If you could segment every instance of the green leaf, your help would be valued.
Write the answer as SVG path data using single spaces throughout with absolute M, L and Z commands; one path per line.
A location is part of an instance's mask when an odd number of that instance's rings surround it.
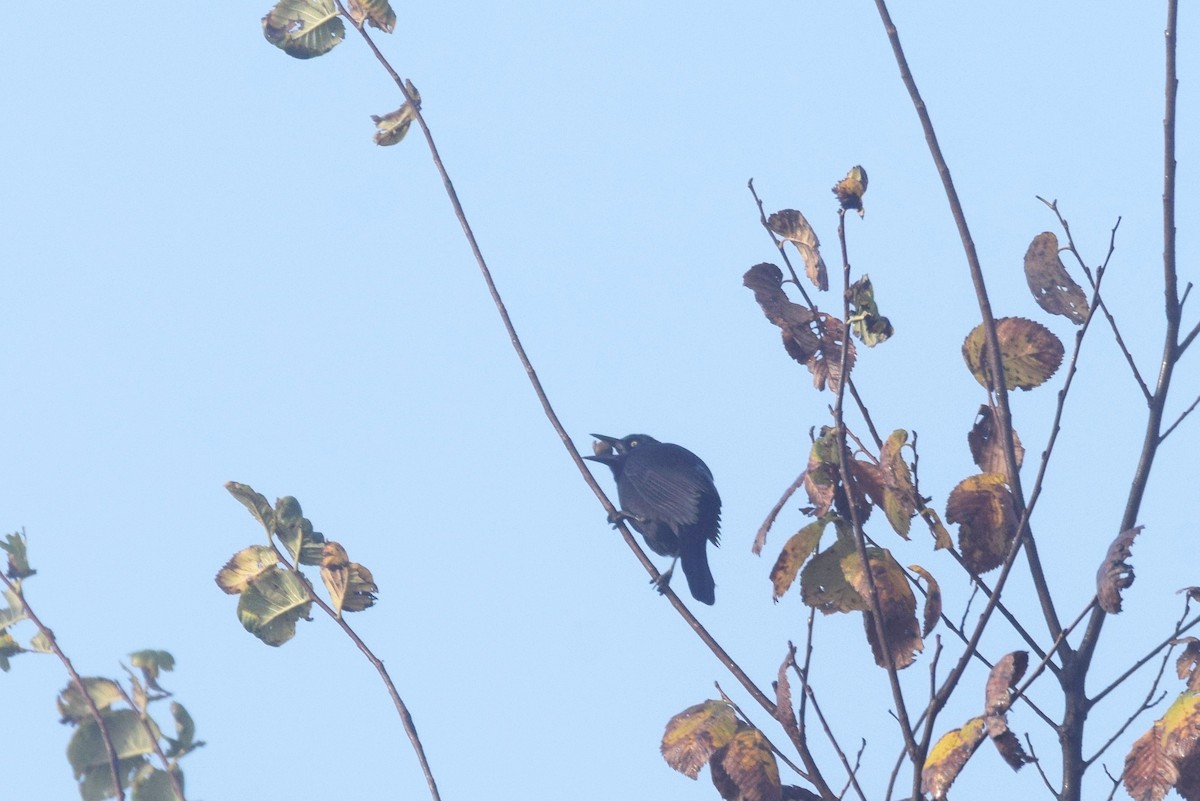
M 26 650 L 15 640 L 10 633 L 4 630 L 0 630 L 0 670 L 7 672 L 10 667 L 9 658 Z
M 143 772 L 145 776 L 140 776 L 132 782 L 132 801 L 178 801 L 169 775 L 161 769 L 154 768 Z M 183 775 L 181 770 L 176 768 L 173 770 L 182 790 L 183 784 Z
M 166 738 L 170 746 L 166 753 L 167 758 L 177 759 L 198 748 L 205 745 L 204 741 L 198 741 L 194 740 L 195 730 L 195 725 L 190 715 L 182 705 L 176 702 L 172 702 L 170 708 L 175 724 L 176 738 Z
M 228 594 L 236 594 L 244 592 L 257 577 L 278 564 L 279 558 L 270 546 L 254 545 L 237 552 L 218 573 L 215 580 L 219 587 Z
M 297 620 L 308 616 L 312 600 L 302 581 L 292 572 L 273 566 L 254 579 L 241 594 L 238 607 L 239 618 L 246 629 L 268 645 L 278 646 L 294 637 Z
M 345 28 L 333 0 L 279 0 L 275 7 L 262 19 L 263 32 L 268 41 L 289 55 L 301 59 L 307 59 L 326 54 L 345 38 Z
M 416 112 L 420 107 L 420 95 L 416 88 L 411 81 L 406 81 L 406 86 L 416 105 L 406 102 L 398 109 L 381 116 L 372 115 L 371 119 L 376 125 L 378 129 L 374 137 L 375 144 L 382 146 L 389 146 L 397 144 L 405 137 L 412 123 L 416 118 Z
M 157 727 L 149 720 L 150 733 L 135 710 L 121 709 L 105 712 L 103 716 L 114 749 L 118 758 L 123 760 L 153 754 L 154 742 L 151 735 L 158 736 Z M 80 778 L 87 768 L 102 766 L 108 770 L 109 759 L 99 727 L 94 719 L 89 719 L 76 730 L 68 744 L 67 755 L 76 777 Z
M 894 329 L 888 318 L 880 314 L 873 293 L 873 288 L 869 276 L 864 275 L 851 286 L 851 314 L 849 320 L 853 334 L 869 347 L 873 347 L 894 335 Z
M 12 533 L 7 535 L 0 542 L 0 549 L 8 553 L 8 566 L 5 574 L 11 579 L 17 580 L 34 575 L 36 571 L 31 568 L 28 562 L 25 537 L 19 533 Z
M 148 649 L 130 653 L 130 657 L 132 666 L 140 669 L 148 687 L 159 692 L 166 692 L 156 683 L 161 671 L 172 671 L 174 667 L 174 657 L 168 652 L 160 650 L 152 650 Z
M 64 722 L 78 723 L 91 719 L 94 724 L 94 718 L 83 694 L 75 684 L 71 683 L 61 692 L 56 700 L 58 711 Z M 103 713 L 114 703 L 122 699 L 120 686 L 111 679 L 96 677 L 87 677 L 82 679 L 89 695 L 99 710 Z
M 230 481 L 225 484 L 225 488 L 240 502 L 244 505 L 259 522 L 269 534 L 273 531 L 274 511 L 271 505 L 264 496 L 253 490 L 250 486 L 236 482 Z
M 832 516 L 824 516 L 807 525 L 789 539 L 782 549 L 778 558 L 769 575 L 773 585 L 773 598 L 776 602 L 789 589 L 801 567 L 818 545 L 821 536 Z

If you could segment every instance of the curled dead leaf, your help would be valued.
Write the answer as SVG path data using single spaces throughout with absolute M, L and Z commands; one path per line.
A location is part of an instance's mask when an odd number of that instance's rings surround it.
M 1049 313 L 1069 317 L 1077 326 L 1086 320 L 1089 308 L 1087 299 L 1082 288 L 1071 278 L 1058 255 L 1059 247 L 1056 235 L 1052 232 L 1043 232 L 1034 237 L 1025 254 L 1024 267 L 1028 285 L 1038 305 Z
M 1105 558 L 1097 572 L 1097 598 L 1100 608 L 1111 615 L 1121 612 L 1121 591 L 1131 586 L 1135 578 L 1133 568 L 1126 560 L 1130 557 L 1133 541 L 1144 526 L 1136 526 L 1119 534 L 1110 545 Z

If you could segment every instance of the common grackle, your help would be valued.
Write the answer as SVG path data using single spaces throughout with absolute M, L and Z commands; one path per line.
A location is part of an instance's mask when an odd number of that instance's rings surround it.
M 669 582 L 676 561 L 680 561 L 692 595 L 698 601 L 711 605 L 715 602 L 714 581 L 707 561 L 707 542 L 718 545 L 721 501 L 710 470 L 699 457 L 679 445 L 662 443 L 647 435 L 633 434 L 620 439 L 592 434 L 599 441 L 595 447 L 596 455 L 584 458 L 606 464 L 611 468 L 617 486 L 622 518 L 627 519 L 643 537 L 648 547 L 659 555 L 675 557 L 670 568 L 662 576 L 658 586 L 661 593 Z

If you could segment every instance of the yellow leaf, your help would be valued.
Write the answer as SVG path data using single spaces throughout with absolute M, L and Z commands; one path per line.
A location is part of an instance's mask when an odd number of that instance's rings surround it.
M 862 199 L 868 184 L 868 176 L 862 165 L 857 165 L 850 170 L 846 176 L 833 187 L 832 191 L 836 196 L 842 209 L 847 210 L 853 209 L 859 211 L 860 217 L 865 215 L 865 210 L 862 203 Z
M 816 548 L 829 519 L 823 517 L 806 526 L 790 538 L 781 551 L 777 560 L 769 575 L 773 585 L 773 598 L 776 602 L 793 583 L 800 568 Z
M 1064 353 L 1062 342 L 1044 326 L 1031 320 L 1010 317 L 995 320 L 1007 388 L 1028 390 L 1040 385 L 1050 378 L 1061 364 Z M 991 388 L 984 329 L 981 323 L 966 338 L 962 347 L 963 356 L 970 371 L 985 388 Z
M 839 536 L 837 543 L 810 559 L 801 572 L 801 592 L 803 603 L 826 614 L 840 612 L 863 611 L 868 608 L 863 598 L 847 579 L 842 567 L 842 560 L 854 551 L 855 547 L 851 538 Z
M 699 771 L 717 751 L 727 745 L 733 738 L 737 728 L 737 721 L 732 707 L 725 701 L 710 700 L 689 708 L 671 718 L 666 727 L 660 749 L 665 760 L 669 766 L 693 779 L 697 778 Z
M 218 586 L 227 594 L 237 594 L 245 591 L 252 581 L 278 563 L 278 557 L 273 549 L 268 546 L 256 545 L 238 551 L 218 573 L 215 579 Z
M 345 38 L 345 28 L 333 0 L 280 0 L 262 20 L 263 31 L 266 39 L 289 55 L 302 60 L 322 55 L 335 47 Z
M 926 581 L 927 586 L 923 617 L 922 636 L 927 637 L 941 617 L 942 607 L 942 598 L 939 584 L 930 572 L 919 565 L 909 565 L 909 569 L 913 571 Z
M 959 729 L 950 731 L 941 737 L 929 753 L 922 771 L 922 790 L 931 794 L 938 801 L 946 798 L 947 791 L 969 759 L 976 751 L 984 736 L 984 717 L 977 717 L 971 719 Z

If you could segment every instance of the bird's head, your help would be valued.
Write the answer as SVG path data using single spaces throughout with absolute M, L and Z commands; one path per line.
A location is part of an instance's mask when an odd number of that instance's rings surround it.
M 641 434 L 632 434 L 620 439 L 604 435 L 591 434 L 596 440 L 593 444 L 594 455 L 583 457 L 586 459 L 610 465 L 619 464 L 636 448 L 648 444 L 657 444 L 657 440 L 647 435 Z

